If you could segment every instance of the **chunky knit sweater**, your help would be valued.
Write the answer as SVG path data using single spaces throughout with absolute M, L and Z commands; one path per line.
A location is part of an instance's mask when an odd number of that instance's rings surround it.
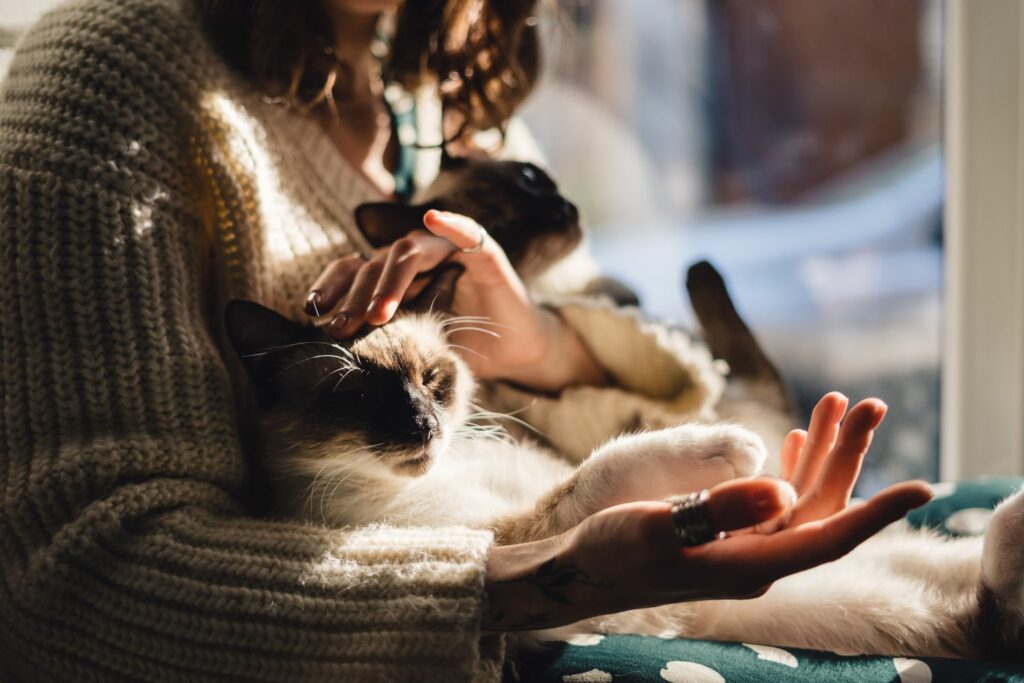
M 349 252 L 360 238 L 352 222 L 353 207 L 380 194 L 336 153 L 316 123 L 264 101 L 220 62 L 204 38 L 189 0 L 82 0 L 50 13 L 25 37 L 11 65 L 0 103 L 0 679 L 33 681 L 166 680 L 497 681 L 500 650 L 481 638 L 479 623 L 490 533 L 462 528 L 422 529 L 380 527 L 338 530 L 252 516 L 248 509 L 243 384 L 221 329 L 222 302 L 237 296 L 297 314 L 304 290 L 328 260 Z M 663 424 L 710 411 L 722 384 L 705 353 L 664 328 L 599 304 L 563 303 L 559 309 L 617 381 L 616 388 L 575 388 L 554 399 L 500 386 L 490 388 L 496 404 L 529 407 L 529 418 L 566 452 L 581 453 L 626 426 Z

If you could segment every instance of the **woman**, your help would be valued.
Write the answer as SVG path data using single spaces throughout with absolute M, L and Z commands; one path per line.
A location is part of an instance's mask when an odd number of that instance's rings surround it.
M 221 333 L 223 301 L 242 296 L 300 316 L 305 302 L 345 314 L 332 327 L 342 337 L 363 317 L 384 323 L 413 276 L 462 247 L 472 252 L 484 234 L 460 217 L 432 216 L 426 233 L 387 250 L 366 262 L 339 258 L 363 245 L 350 217 L 354 205 L 394 193 L 396 151 L 371 49 L 378 14 L 399 4 L 388 0 L 325 0 L 321 5 L 270 0 L 83 0 L 53 12 L 24 38 L 0 99 L 0 456 L 4 505 L 0 530 L 0 654 L 5 680 L 209 679 L 498 680 L 501 650 L 481 638 L 487 633 L 567 623 L 585 616 L 675 600 L 754 595 L 776 578 L 838 556 L 928 496 L 920 484 L 898 486 L 858 508 L 844 510 L 859 464 L 885 407 L 872 400 L 855 407 L 839 431 L 846 400 L 830 394 L 817 410 L 805 448 L 801 432 L 790 435 L 782 458 L 800 497 L 787 529 L 772 536 L 748 534 L 681 551 L 666 503 L 639 502 L 604 511 L 563 536 L 528 545 L 494 548 L 488 533 L 463 529 L 330 529 L 254 518 L 243 446 L 246 392 Z M 513 399 L 537 401 L 562 424 L 549 432 L 567 449 L 580 448 L 637 418 L 654 424 L 712 413 L 721 382 L 705 356 L 653 324 L 591 304 L 538 309 L 494 245 L 485 240 L 479 252 L 457 254 L 467 266 L 459 308 L 516 323 L 519 342 L 486 349 L 490 364 L 470 360 L 483 378 L 514 380 Z M 452 136 L 505 123 L 532 83 L 536 67 L 529 3 L 450 1 L 401 6 L 386 72 L 412 89 L 440 72 Z M 785 485 L 757 479 L 714 489 L 705 509 L 715 531 L 744 528 L 778 515 L 789 504 Z M 596 591 L 594 582 L 567 581 L 563 601 L 551 602 L 536 590 L 535 570 L 549 560 L 576 576 L 587 575 L 613 590 Z M 618 417 L 591 425 L 590 411 Z

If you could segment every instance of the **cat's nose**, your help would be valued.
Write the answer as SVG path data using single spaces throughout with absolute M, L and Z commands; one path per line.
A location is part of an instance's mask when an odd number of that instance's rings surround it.
M 440 426 L 437 417 L 431 414 L 421 414 L 416 417 L 415 422 L 415 429 L 409 431 L 409 437 L 415 440 L 418 439 L 425 445 L 438 435 Z
M 569 222 L 577 222 L 579 218 L 578 208 L 571 202 L 564 199 L 559 211 L 559 218 L 564 221 Z

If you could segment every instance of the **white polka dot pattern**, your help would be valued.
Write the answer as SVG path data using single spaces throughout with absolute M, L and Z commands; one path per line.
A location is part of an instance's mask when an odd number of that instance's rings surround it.
M 743 645 L 757 653 L 759 660 L 763 660 L 786 666 L 792 668 L 798 668 L 798 662 L 796 657 L 787 651 L 780 648 L 761 645 L 743 643 Z
M 932 672 L 929 666 L 925 663 L 919 660 L 902 658 L 894 658 L 893 663 L 901 683 L 931 683 L 932 679 Z
M 666 663 L 666 667 L 660 671 L 661 678 L 672 683 L 725 683 L 725 679 L 721 674 L 706 666 L 693 662 L 671 661 Z
M 576 674 L 569 674 L 561 676 L 564 683 L 610 683 L 614 680 L 610 673 L 597 669 L 593 669 L 588 671 Z

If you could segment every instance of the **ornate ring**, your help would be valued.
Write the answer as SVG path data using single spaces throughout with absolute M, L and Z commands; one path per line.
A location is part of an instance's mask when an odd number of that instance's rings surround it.
M 688 547 L 700 545 L 714 540 L 720 536 L 712 528 L 707 517 L 707 507 L 706 503 L 709 497 L 709 493 L 707 489 L 682 496 L 670 498 L 666 501 L 672 504 L 671 515 L 677 537 L 681 545 Z
M 466 248 L 461 248 L 458 250 L 462 253 L 470 254 L 480 252 L 483 248 L 487 234 L 484 228 L 478 225 L 479 233 L 478 241 L 474 246 Z

